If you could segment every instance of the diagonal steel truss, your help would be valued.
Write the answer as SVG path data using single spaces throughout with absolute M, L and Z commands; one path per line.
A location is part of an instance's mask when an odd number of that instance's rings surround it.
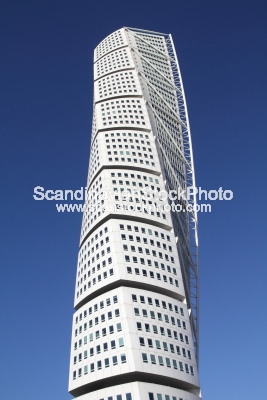
M 164 169 L 170 171 L 173 178 L 172 180 L 167 178 L 167 189 L 171 190 L 181 188 L 195 187 L 195 178 L 192 145 L 190 127 L 183 84 L 178 61 L 171 34 L 165 34 L 129 28 L 125 28 L 128 33 L 134 36 L 136 44 L 139 40 L 149 48 L 144 50 L 134 46 L 130 46 L 131 50 L 139 57 L 142 63 L 146 63 L 157 74 L 157 79 L 173 90 L 176 95 L 178 113 L 173 109 L 144 74 L 139 70 L 139 77 L 161 101 L 169 112 L 164 111 L 168 118 L 174 119 L 178 125 L 178 129 L 179 133 L 182 138 L 182 152 L 176 138 L 169 131 L 168 127 L 165 122 L 159 115 L 159 106 L 149 99 L 147 99 L 147 104 L 151 108 L 153 117 L 161 126 L 174 146 L 171 150 L 180 160 L 183 164 L 185 173 L 185 182 L 181 183 L 175 174 L 175 170 L 164 149 L 168 146 L 156 132 L 156 135 L 164 166 Z M 177 246 L 180 259 L 185 289 L 187 304 L 189 311 L 197 361 L 199 361 L 199 286 L 198 263 L 198 225 L 196 207 L 196 196 L 195 194 L 183 202 L 185 207 L 189 207 L 191 211 L 186 212 L 186 226 L 183 222 L 179 212 L 175 212 L 175 218 L 178 223 L 180 235 L 177 235 Z M 167 61 L 172 72 L 173 81 L 164 75 L 153 62 L 147 59 L 147 56 L 156 56 Z M 166 46 L 166 53 L 162 51 L 143 37 L 146 35 L 164 37 Z

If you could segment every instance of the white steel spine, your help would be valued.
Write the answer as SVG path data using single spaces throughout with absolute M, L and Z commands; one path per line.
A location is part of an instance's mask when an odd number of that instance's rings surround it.
M 158 204 L 154 195 L 148 200 L 144 198 L 144 189 L 153 192 L 180 188 L 185 189 L 194 182 L 194 170 L 189 125 L 184 94 L 178 63 L 170 35 L 127 28 L 123 28 L 106 37 L 94 51 L 94 102 L 90 159 L 87 186 L 87 194 L 82 223 L 76 280 L 70 362 L 69 391 L 73 396 L 85 400 L 195 400 L 201 397 L 198 376 L 198 313 L 197 301 L 198 289 L 197 260 L 191 246 L 197 243 L 195 213 L 187 212 L 180 216 L 169 211 L 167 199 L 160 201 L 161 208 L 154 207 Z M 186 205 L 182 200 L 178 199 L 179 204 Z M 192 231 L 196 240 L 192 243 Z

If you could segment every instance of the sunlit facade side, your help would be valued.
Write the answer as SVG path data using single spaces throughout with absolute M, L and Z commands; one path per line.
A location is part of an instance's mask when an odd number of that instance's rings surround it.
M 193 211 L 187 212 L 188 205 L 194 206 L 194 195 L 188 200 L 178 198 L 174 203 L 182 208 L 183 212 L 171 211 L 167 199 L 161 198 L 161 208 L 149 207 L 157 204 L 154 196 L 148 199 L 143 196 L 146 190 L 157 193 L 195 186 L 190 130 L 183 87 L 178 63 L 171 35 L 128 28 L 123 28 L 106 37 L 94 50 L 94 103 L 90 158 L 87 186 L 88 193 L 83 215 L 76 279 L 70 362 L 69 393 L 82 400 L 198 400 L 201 396 L 198 372 L 198 307 L 197 218 Z

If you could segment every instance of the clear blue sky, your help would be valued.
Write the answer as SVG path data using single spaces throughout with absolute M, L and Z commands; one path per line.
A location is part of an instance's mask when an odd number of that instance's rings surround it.
M 266 400 L 266 272 L 266 94 L 267 2 L 258 0 L 217 0 L 121 1 L 59 0 L 5 1 L 1 5 L 1 179 L 1 375 L 1 398 L 7 400 L 62 400 L 71 398 L 67 392 L 69 355 L 76 263 L 82 214 L 58 214 L 54 202 L 32 200 L 33 188 L 38 185 L 51 189 L 77 189 L 86 184 L 91 128 L 93 84 L 93 49 L 107 35 L 124 26 L 172 33 L 180 64 L 187 98 L 193 141 L 197 184 L 209 190 L 221 187 L 234 190 L 234 200 L 227 202 L 215 202 L 212 213 L 199 215 L 201 294 L 201 328 L 200 376 L 204 400 Z

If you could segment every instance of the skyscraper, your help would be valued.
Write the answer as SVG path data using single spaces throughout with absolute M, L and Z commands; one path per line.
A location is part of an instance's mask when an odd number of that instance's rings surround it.
M 188 198 L 182 194 L 189 187 L 195 186 L 194 170 L 190 131 L 184 92 L 180 71 L 171 35 L 130 28 L 122 28 L 105 38 L 96 48 L 94 54 L 94 102 L 90 159 L 87 186 L 87 199 L 85 203 L 81 232 L 76 281 L 70 363 L 69 392 L 81 400 L 194 400 L 201 398 L 198 374 L 198 309 L 197 216 L 194 210 L 195 200 L 194 194 Z M 166 192 L 170 194 L 171 200 L 165 197 Z M 176 199 L 175 192 L 180 193 Z

